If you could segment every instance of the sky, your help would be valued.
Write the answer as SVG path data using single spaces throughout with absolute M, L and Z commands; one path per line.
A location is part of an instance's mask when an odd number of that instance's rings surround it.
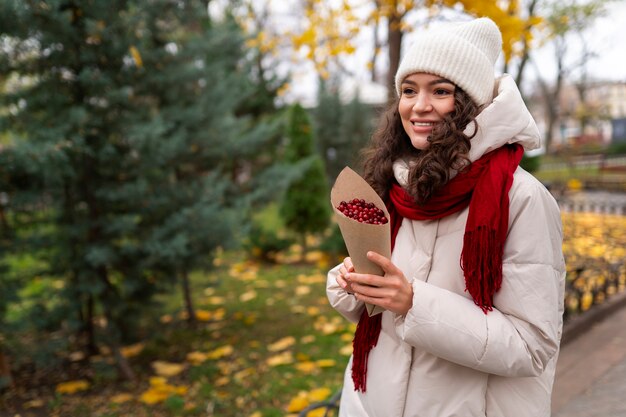
M 603 80 L 626 81 L 626 0 L 616 0 L 609 4 L 607 16 L 598 19 L 595 24 L 586 34 L 590 45 L 598 57 L 588 62 L 589 74 L 596 79 Z M 536 59 L 546 67 L 546 72 L 555 72 L 552 46 L 548 45 L 537 53 Z M 572 50 L 576 50 L 575 38 L 572 38 Z
M 592 61 L 590 67 L 599 78 L 607 78 L 615 80 L 626 81 L 626 1 L 615 1 L 610 7 L 608 16 L 599 20 L 595 27 L 591 36 L 594 41 L 594 45 L 600 57 L 597 61 Z

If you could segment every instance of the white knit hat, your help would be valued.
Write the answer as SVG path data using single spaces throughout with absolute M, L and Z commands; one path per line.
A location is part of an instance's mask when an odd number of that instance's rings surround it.
M 448 23 L 418 33 L 416 39 L 403 58 L 395 77 L 396 90 L 401 96 L 401 83 L 409 75 L 419 72 L 423 72 L 438 75 L 449 80 L 462 89 L 480 106 L 491 101 L 493 97 L 494 81 L 494 67 L 502 47 L 502 38 L 499 28 L 490 18 L 479 18 L 468 22 L 460 23 Z

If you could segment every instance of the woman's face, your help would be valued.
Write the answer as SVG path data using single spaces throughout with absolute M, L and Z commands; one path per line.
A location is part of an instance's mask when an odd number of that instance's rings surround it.
M 404 129 L 409 137 L 413 146 L 421 151 L 429 146 L 428 137 L 432 134 L 433 126 L 442 121 L 444 116 L 453 110 L 455 103 L 454 98 L 455 84 L 439 76 L 425 73 L 415 73 L 406 77 L 401 84 L 401 95 L 398 107 Z

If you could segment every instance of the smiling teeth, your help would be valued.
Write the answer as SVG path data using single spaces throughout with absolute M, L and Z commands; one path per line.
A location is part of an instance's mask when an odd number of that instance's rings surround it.
M 412 125 L 417 126 L 431 126 L 434 124 L 431 122 L 412 122 Z

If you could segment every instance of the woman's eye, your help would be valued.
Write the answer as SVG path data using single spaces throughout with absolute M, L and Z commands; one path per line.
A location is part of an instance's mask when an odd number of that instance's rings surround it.
M 402 94 L 405 95 L 409 95 L 414 94 L 414 90 L 412 88 L 406 87 L 402 89 Z
M 451 94 L 451 92 L 445 89 L 437 89 L 434 91 L 435 95 L 444 95 Z

